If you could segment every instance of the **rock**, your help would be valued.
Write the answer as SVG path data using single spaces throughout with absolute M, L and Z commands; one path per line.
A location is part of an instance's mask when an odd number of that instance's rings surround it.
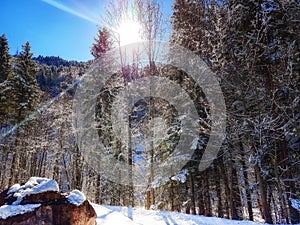
M 52 225 L 96 225 L 96 213 L 94 209 L 81 192 L 77 190 L 75 190 L 70 193 L 60 193 L 53 180 L 41 178 L 31 178 L 25 185 L 21 186 L 15 185 L 1 193 L 0 194 L 0 225 L 31 225 L 35 224 Z
M 8 189 L 4 190 L 4 191 L 0 193 L 0 207 L 6 204 L 11 205 L 15 200 L 16 202 L 17 198 L 12 196 L 9 196 L 8 193 L 9 189 Z
M 26 204 L 54 204 L 58 203 L 62 204 L 64 203 L 68 203 L 66 196 L 68 195 L 64 194 L 54 191 L 48 191 L 46 192 L 28 195 L 23 198 L 20 203 L 21 205 Z

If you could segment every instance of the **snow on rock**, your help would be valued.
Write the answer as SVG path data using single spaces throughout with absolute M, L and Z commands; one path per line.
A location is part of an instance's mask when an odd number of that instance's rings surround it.
M 0 193 L 1 198 L 0 201 L 0 225 L 5 224 L 41 224 L 43 220 L 48 224 L 74 224 L 95 225 L 96 221 L 96 213 L 94 209 L 86 199 L 84 194 L 77 190 L 72 191 L 68 194 L 60 192 L 58 185 L 55 181 L 47 178 L 32 177 L 23 185 L 17 184 L 6 190 Z
M 41 204 L 28 204 L 26 205 L 4 205 L 0 207 L 0 219 L 6 219 L 9 217 L 15 216 L 16 215 L 23 214 L 34 211 L 37 208 L 41 206 Z
M 292 207 L 300 212 L 300 199 L 294 199 L 290 198 L 291 204 Z
M 67 197 L 68 202 L 77 206 L 81 205 L 86 199 L 85 195 L 83 193 L 78 190 L 73 190 Z
M 48 178 L 31 177 L 28 182 L 23 185 L 16 184 L 11 187 L 8 192 L 9 195 L 12 195 L 18 199 L 16 201 L 11 204 L 15 205 L 18 205 L 22 200 L 25 196 L 35 194 L 41 193 L 49 191 L 59 191 L 59 188 L 57 183 L 55 180 L 47 179 Z

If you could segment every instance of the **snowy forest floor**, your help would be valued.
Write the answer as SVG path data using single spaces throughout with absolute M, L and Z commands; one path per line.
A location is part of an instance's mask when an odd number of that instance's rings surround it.
M 214 217 L 208 217 L 196 215 L 189 215 L 181 213 L 149 210 L 147 210 L 140 208 L 131 208 L 116 206 L 108 206 L 93 204 L 93 206 L 97 214 L 97 225 L 116 225 L 114 224 L 123 225 L 257 225 L 262 223 L 258 223 L 250 221 L 237 221 Z

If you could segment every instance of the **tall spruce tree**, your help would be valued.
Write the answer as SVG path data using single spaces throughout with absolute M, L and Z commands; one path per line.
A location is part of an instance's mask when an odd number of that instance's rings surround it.
M 11 63 L 10 61 L 11 57 L 9 53 L 9 48 L 8 41 L 4 33 L 0 37 L 0 83 L 4 82 L 7 78 L 9 74 L 10 74 L 12 70 Z
M 8 81 L 8 77 L 12 75 L 12 70 L 11 57 L 9 54 L 9 48 L 8 41 L 5 35 L 6 34 L 2 34 L 0 38 L 0 103 L 1 101 L 0 108 L 0 123 L 5 123 L 9 122 L 10 118 L 9 114 L 10 115 L 12 107 L 9 96 L 11 87 Z
M 14 71 L 13 75 L 8 77 L 9 85 L 11 86 L 10 91 L 11 104 L 14 106 L 14 114 L 15 122 L 20 122 L 26 114 L 24 114 L 33 110 L 38 97 L 38 88 L 36 79 L 37 69 L 37 65 L 32 58 L 34 53 L 30 52 L 31 48 L 30 43 L 26 42 L 22 47 L 24 49 L 20 53 L 16 59 Z

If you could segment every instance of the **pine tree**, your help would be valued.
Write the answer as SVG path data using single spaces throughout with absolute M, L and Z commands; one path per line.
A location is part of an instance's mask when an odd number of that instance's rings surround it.
M 7 78 L 11 75 L 12 71 L 11 61 L 11 57 L 9 54 L 9 50 L 8 41 L 4 33 L 0 38 L 0 103 L 1 101 L 0 108 L 0 122 L 9 122 L 9 115 L 11 111 L 11 107 L 8 96 L 11 87 L 8 85 Z
M 90 51 L 91 53 L 94 57 L 96 59 L 103 57 L 105 53 L 111 49 L 112 48 L 113 42 L 110 36 L 110 34 L 108 30 L 104 27 L 104 28 L 101 29 L 101 28 L 98 29 L 98 33 L 97 38 L 94 38 L 95 42 L 92 46 Z
M 7 78 L 10 73 L 11 73 L 12 69 L 10 60 L 11 58 L 9 51 L 8 41 L 4 33 L 0 37 L 0 83 L 4 82 Z
M 10 94 L 10 98 L 11 103 L 14 107 L 14 111 L 15 122 L 20 122 L 24 117 L 26 112 L 29 112 L 33 110 L 38 96 L 38 88 L 36 79 L 37 69 L 37 65 L 33 59 L 32 60 L 33 53 L 30 52 L 31 47 L 28 41 L 24 46 L 22 46 L 23 50 L 20 53 L 16 60 L 15 64 L 15 68 L 14 74 L 8 77 L 8 81 L 11 88 Z

